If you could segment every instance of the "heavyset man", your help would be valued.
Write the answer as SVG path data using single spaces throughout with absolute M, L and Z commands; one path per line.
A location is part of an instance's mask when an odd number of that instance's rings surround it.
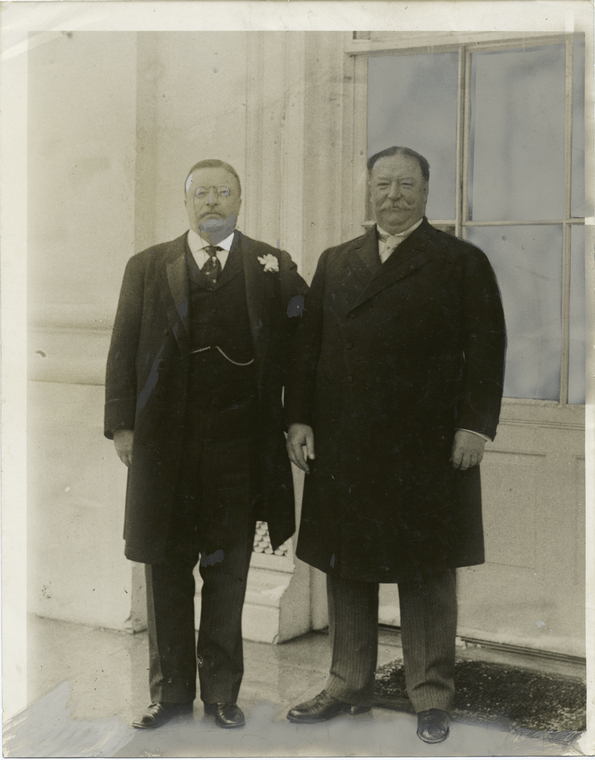
M 197 662 L 203 708 L 222 728 L 242 727 L 245 717 L 236 702 L 243 673 L 241 617 L 256 520 L 267 520 L 272 547 L 277 547 L 293 534 L 295 527 L 291 469 L 285 450 L 282 393 L 289 348 L 307 288 L 288 254 L 245 236 L 235 228 L 241 204 L 241 183 L 234 168 L 220 160 L 204 160 L 191 168 L 184 185 L 190 230 L 173 241 L 156 245 L 130 258 L 125 271 L 107 364 L 105 434 L 113 439 L 119 457 L 129 467 L 125 523 L 126 557 L 146 564 L 151 705 L 133 725 L 137 728 L 158 727 L 176 714 L 192 712 L 195 697 Z M 203 582 L 199 636 L 195 647 L 193 570 L 199 559 Z
M 290 710 L 288 719 L 302 724 L 327 720 L 342 712 L 359 713 L 371 709 L 377 651 L 378 583 L 398 583 L 405 673 L 408 694 L 418 717 L 418 736 L 431 744 L 447 738 L 453 693 L 457 609 L 454 568 L 484 562 L 479 466 L 486 441 L 495 436 L 501 402 L 506 338 L 500 295 L 492 268 L 482 251 L 431 226 L 425 217 L 430 168 L 426 159 L 408 148 L 392 147 L 372 156 L 368 162 L 370 199 L 376 225 L 362 236 L 322 253 L 296 336 L 286 395 L 289 457 L 308 474 L 306 478 L 297 556 L 327 574 L 332 660 L 327 687 L 319 696 Z

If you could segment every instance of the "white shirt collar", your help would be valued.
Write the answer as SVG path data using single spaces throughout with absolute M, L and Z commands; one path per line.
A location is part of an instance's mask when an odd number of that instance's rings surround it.
M 199 269 L 201 269 L 206 262 L 208 255 L 205 249 L 210 244 L 196 233 L 194 230 L 190 229 L 187 236 L 187 241 L 192 255 Z M 222 249 L 217 255 L 223 269 L 226 263 L 234 238 L 235 230 L 227 237 L 216 245 Z
M 395 235 L 391 235 L 377 225 L 378 247 L 378 251 L 381 262 L 384 263 L 393 252 L 423 221 L 423 216 L 422 218 L 405 230 Z
M 401 237 L 403 238 L 407 236 L 420 226 L 423 220 L 423 217 L 405 230 L 393 236 L 378 225 L 376 225 L 379 236 L 381 235 L 385 237 L 394 237 L 396 238 Z
M 194 230 L 190 229 L 188 232 L 188 242 L 190 249 L 193 254 L 210 245 L 207 241 L 198 235 Z M 227 237 L 216 245 L 229 253 L 234 238 L 235 230 Z

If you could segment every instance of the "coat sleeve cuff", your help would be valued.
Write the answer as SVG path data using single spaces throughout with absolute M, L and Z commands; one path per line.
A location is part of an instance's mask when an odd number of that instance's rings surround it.
M 104 435 L 109 439 L 113 439 L 113 433 L 117 430 L 133 430 L 135 419 L 134 407 L 135 403 L 133 399 L 132 411 L 129 403 L 123 403 L 124 399 L 117 399 L 106 403 L 104 421 Z

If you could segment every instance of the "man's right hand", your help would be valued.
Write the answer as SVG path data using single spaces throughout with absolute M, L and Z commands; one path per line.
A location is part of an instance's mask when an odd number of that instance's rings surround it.
M 113 438 L 117 454 L 123 463 L 128 467 L 130 467 L 132 459 L 132 453 L 134 432 L 130 430 L 121 429 L 113 432 Z
M 286 442 L 287 450 L 291 462 L 306 473 L 310 473 L 310 469 L 307 460 L 315 460 L 313 428 L 308 425 L 299 423 L 295 423 L 289 426 L 287 438 Z

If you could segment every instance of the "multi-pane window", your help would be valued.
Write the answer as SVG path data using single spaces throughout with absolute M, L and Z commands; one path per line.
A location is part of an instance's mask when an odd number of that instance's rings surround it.
M 585 370 L 584 219 L 592 213 L 585 206 L 584 133 L 584 41 L 582 35 L 530 41 L 464 45 L 442 52 L 399 51 L 369 55 L 367 64 L 368 156 L 390 145 L 405 145 L 425 155 L 432 166 L 427 215 L 435 224 L 479 246 L 490 258 L 501 287 L 509 334 L 505 391 L 506 397 L 553 400 L 563 403 L 585 403 Z

